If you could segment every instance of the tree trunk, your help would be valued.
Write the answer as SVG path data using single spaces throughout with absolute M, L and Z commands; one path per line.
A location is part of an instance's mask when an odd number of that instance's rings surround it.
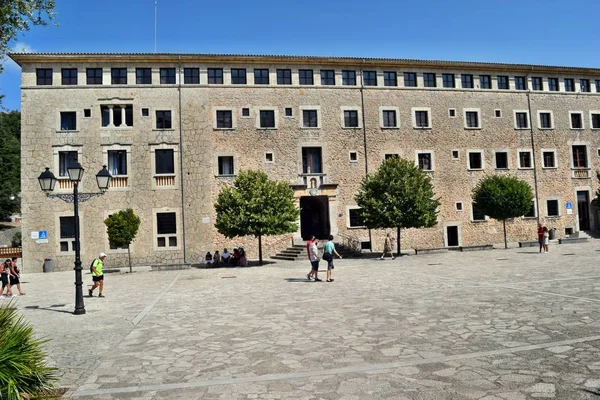
M 262 238 L 261 234 L 258 234 L 258 238 L 259 252 L 259 265 L 263 266 L 262 251 Z
M 400 257 L 401 255 L 401 228 L 399 225 L 397 228 L 397 257 Z
M 132 268 L 131 257 L 130 250 L 130 246 L 129 243 L 127 248 L 128 250 L 128 255 L 129 263 L 130 273 L 132 273 Z
M 507 250 L 507 241 L 506 224 L 506 220 L 503 220 L 504 237 L 505 250 L 506 248 Z

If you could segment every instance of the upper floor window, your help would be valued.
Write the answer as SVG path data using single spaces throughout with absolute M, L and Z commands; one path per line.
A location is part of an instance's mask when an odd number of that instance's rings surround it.
M 219 129 L 231 129 L 233 126 L 233 120 L 232 111 L 230 110 L 217 110 L 216 113 L 216 127 Z
M 519 168 L 526 169 L 532 168 L 532 155 L 531 151 L 527 150 L 525 151 L 519 151 Z
M 415 110 L 414 113 L 414 119 L 415 127 L 418 128 L 430 128 L 429 113 L 427 110 Z
M 364 86 L 377 86 L 377 75 L 376 71 L 363 71 Z
M 416 73 L 412 72 L 405 72 L 404 75 L 404 86 L 407 87 L 417 87 L 417 77 Z
M 462 88 L 473 88 L 473 75 L 469 74 L 462 74 L 461 77 L 461 84 Z
M 540 77 L 532 77 L 532 90 L 541 91 L 543 91 L 543 79 Z
M 133 126 L 133 109 L 132 105 L 101 105 L 101 113 L 102 127 L 112 127 L 110 126 L 119 127 L 127 126 L 129 127 Z
M 232 68 L 231 71 L 231 83 L 234 84 L 246 84 L 247 82 L 247 78 L 246 69 L 242 68 L 235 68 L 237 69 Z
M 68 169 L 75 165 L 78 161 L 78 151 L 58 151 L 59 159 L 59 178 L 68 178 Z
M 349 128 L 357 128 L 359 127 L 358 116 L 358 111 L 354 110 L 344 110 L 344 127 Z
M 587 149 L 585 145 L 572 145 L 573 167 L 576 168 L 588 168 L 587 157 Z
M 87 68 L 86 71 L 86 81 L 87 85 L 102 85 L 103 83 L 103 72 L 102 68 Z
M 483 169 L 483 156 L 482 152 L 478 151 L 472 151 L 468 153 L 469 169 L 474 170 L 479 170 Z
M 596 113 L 598 112 L 594 113 L 591 113 L 591 125 L 592 129 L 600 129 L 600 113 Z
M 77 78 L 78 70 L 75 68 L 69 68 L 67 69 L 62 69 L 61 72 L 62 81 L 61 84 L 64 85 L 77 85 L 78 81 Z
M 157 110 L 156 113 L 156 129 L 172 129 L 172 118 L 171 111 L 169 110 Z
M 465 111 L 465 124 L 466 128 L 478 128 L 480 127 L 479 122 L 479 113 L 476 111 Z
M 219 156 L 218 159 L 218 175 L 221 176 L 231 176 L 235 174 L 234 157 L 232 156 Z
M 207 70 L 208 80 L 208 84 L 223 84 L 223 69 L 221 68 L 208 68 Z
M 76 119 L 76 112 L 72 111 L 74 112 L 60 112 L 60 130 L 65 131 L 73 131 L 77 130 Z
M 39 85 L 52 85 L 52 80 L 53 70 L 48 68 L 40 68 L 36 69 L 36 84 Z
M 175 173 L 174 149 L 155 149 L 155 175 L 163 174 L 167 174 L 171 175 Z
M 156 212 L 156 230 L 157 247 L 162 248 L 177 248 L 177 233 L 176 212 Z
M 600 79 L 596 79 L 598 80 L 595 80 L 596 92 L 599 93 L 600 93 Z
M 384 86 L 393 86 L 393 87 L 397 86 L 397 73 L 392 71 L 382 73 L 384 74 Z
M 200 82 L 200 75 L 199 68 L 184 68 L 184 84 L 199 84 Z
M 509 88 L 509 77 L 507 76 L 497 76 L 497 79 L 498 89 L 503 90 L 508 90 Z
M 317 128 L 318 126 L 318 114 L 317 110 L 303 110 L 302 115 L 303 113 L 303 127 L 308 128 Z
M 151 68 L 136 68 L 136 84 L 152 84 L 152 73 Z
M 591 92 L 590 81 L 589 79 L 580 79 L 580 91 L 583 92 Z
M 322 70 L 320 71 L 321 75 L 321 85 L 335 85 L 335 71 L 333 70 Z
M 398 126 L 397 123 L 397 119 L 396 110 L 383 110 L 382 113 L 382 126 L 385 128 L 395 128 Z
M 571 129 L 583 129 L 583 118 L 581 113 L 576 112 L 572 112 L 571 114 L 570 112 Z
M 175 84 L 176 82 L 176 69 L 174 68 L 160 68 L 160 84 Z
M 300 69 L 299 72 L 299 84 L 302 85 L 314 85 L 313 69 Z
M 108 167 L 109 173 L 113 176 L 127 176 L 127 150 L 108 150 Z
M 498 169 L 508 169 L 508 153 L 505 151 L 498 151 L 496 152 L 495 153 L 495 168 Z
M 275 111 L 273 110 L 260 110 L 260 128 L 274 128 L 276 127 L 275 122 Z
M 418 167 L 425 171 L 431 171 L 433 170 L 432 161 L 432 154 L 428 152 L 424 152 L 422 153 L 418 153 L 417 156 Z
M 322 151 L 321 147 L 302 147 L 302 170 L 304 174 L 318 174 L 323 173 Z
M 123 85 L 127 84 L 127 68 L 111 68 L 111 84 L 115 85 L 119 84 L 123 84 Z
M 446 73 L 442 75 L 443 87 L 446 88 L 455 88 L 455 76 L 454 74 Z
M 434 73 L 424 73 L 423 75 L 424 87 L 436 87 L 436 74 Z
M 517 76 L 513 79 L 515 79 L 515 89 L 518 90 L 527 90 L 527 77 Z
M 483 89 L 491 89 L 491 76 L 489 75 L 480 75 L 480 88 Z
M 290 69 L 277 69 L 277 84 L 280 85 L 290 85 L 292 84 L 291 71 Z
M 558 78 L 548 78 L 548 87 L 549 91 L 559 91 L 559 82 Z
M 564 79 L 565 91 L 570 92 L 574 92 L 575 90 L 574 79 L 570 78 L 566 78 Z
M 356 85 L 356 75 L 355 71 L 347 70 L 343 70 L 342 73 L 342 85 L 348 85 L 352 86 Z
M 515 127 L 518 129 L 525 129 L 529 128 L 528 113 L 526 112 L 515 112 Z
M 268 85 L 269 83 L 269 70 L 267 69 L 254 69 L 254 83 L 257 84 L 261 84 Z
M 556 168 L 556 161 L 555 152 L 553 151 L 543 151 L 542 154 L 543 164 L 543 168 Z
M 540 123 L 540 128 L 543 129 L 551 129 L 553 128 L 552 119 L 552 114 L 549 112 L 541 112 L 539 113 Z

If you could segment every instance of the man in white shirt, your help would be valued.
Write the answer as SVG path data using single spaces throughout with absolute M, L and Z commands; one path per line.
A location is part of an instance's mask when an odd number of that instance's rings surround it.
M 227 265 L 230 263 L 231 253 L 225 248 L 222 254 L 221 253 L 221 257 L 223 264 Z
M 320 261 L 318 250 L 318 240 L 316 239 L 310 242 L 309 247 L 309 251 L 308 253 L 311 264 L 311 272 L 308 274 L 306 276 L 308 280 L 311 280 L 311 277 L 314 277 L 314 281 L 323 281 L 318 278 L 319 261 Z

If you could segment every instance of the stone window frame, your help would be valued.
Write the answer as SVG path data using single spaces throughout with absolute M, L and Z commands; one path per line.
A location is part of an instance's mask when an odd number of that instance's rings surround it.
M 494 109 L 494 118 L 502 118 L 502 110 L 500 109 Z
M 232 107 L 224 106 L 213 106 L 212 108 L 213 130 L 222 131 L 234 130 L 237 129 L 237 121 L 236 114 Z M 221 128 L 217 126 L 217 111 L 230 111 L 232 120 L 232 126 L 228 128 Z M 248 116 L 244 118 L 249 118 Z
M 81 112 L 76 109 L 72 108 L 68 108 L 64 109 L 60 109 L 57 113 L 56 118 L 56 132 L 59 133 L 78 133 L 80 130 L 79 123 L 80 113 Z M 75 130 L 62 130 L 61 127 L 61 114 L 64 112 L 75 112 L 76 128 Z
M 105 252 L 108 254 L 128 254 L 128 247 L 122 248 L 111 249 L 108 235 L 105 228 L 104 231 L 104 247 L 106 250 Z M 121 209 L 112 209 L 104 211 L 104 220 L 108 218 L 109 216 L 117 213 L 121 211 L 125 210 L 125 208 Z M 129 249 L 133 252 L 135 240 L 129 245 Z M 129 158 L 128 161 L 129 164 Z
M 600 125 L 598 128 L 594 128 L 593 123 L 593 115 L 599 115 L 599 119 L 600 117 L 600 110 L 590 110 L 589 113 L 589 129 L 594 130 L 600 130 Z
M 481 130 L 482 128 L 482 118 L 481 109 L 479 108 L 463 108 L 463 117 L 464 129 L 469 130 Z M 467 112 L 476 112 L 478 121 L 477 119 L 478 126 L 474 127 L 471 127 L 467 126 Z
M 182 234 L 181 219 L 181 212 L 180 208 L 176 207 L 164 207 L 162 208 L 153 208 L 152 210 L 153 232 L 152 230 L 153 242 L 153 249 L 160 252 L 167 251 L 181 251 L 181 238 Z M 159 235 L 157 232 L 158 227 L 157 218 L 158 213 L 175 213 L 176 223 L 176 231 L 175 236 L 177 239 L 177 246 L 171 247 L 167 246 L 163 247 L 158 247 L 158 240 L 159 236 L 167 237 L 169 236 L 173 236 L 173 234 L 165 234 Z M 166 242 L 168 243 L 168 239 Z
M 569 116 L 569 129 L 574 130 L 583 130 L 585 129 L 585 125 L 584 112 L 580 110 L 569 110 L 568 114 Z M 581 127 L 579 128 L 574 128 L 572 125 L 572 115 L 574 114 L 579 114 L 581 118 Z
M 554 117 L 553 112 L 552 110 L 538 110 L 537 113 L 537 119 L 538 129 L 543 130 L 554 130 L 555 128 L 555 121 Z M 545 127 L 542 127 L 541 120 L 541 115 L 542 113 L 546 113 L 550 114 L 550 119 L 551 125 L 549 128 Z
M 262 106 L 257 109 L 255 123 L 255 128 L 259 130 L 275 130 L 279 129 L 279 111 L 278 107 L 270 106 Z M 274 111 L 274 122 L 275 126 L 273 127 L 261 127 L 260 124 L 260 112 L 262 111 Z
M 134 102 L 132 98 L 117 98 L 107 101 L 100 101 L 98 105 L 99 107 L 100 125 L 100 129 L 105 130 L 130 130 L 134 128 L 136 119 L 135 118 L 135 111 Z M 122 118 L 122 122 L 121 125 L 117 126 L 114 125 L 114 107 L 126 108 L 131 105 L 132 111 L 132 125 L 126 125 L 127 118 Z M 108 107 L 110 115 L 109 118 L 109 124 L 105 126 L 102 125 L 103 121 L 102 107 Z M 155 119 L 153 119 L 153 126 L 155 126 Z M 157 108 L 161 110 L 170 108 Z M 153 114 L 155 115 L 154 109 L 152 109 Z
M 531 126 L 531 120 L 529 112 L 529 110 L 513 110 L 513 119 L 514 129 L 517 130 L 529 130 Z M 517 113 L 524 113 L 526 114 L 526 118 L 527 126 L 525 127 L 518 127 L 517 122 Z
M 163 143 L 165 142 L 157 144 L 150 144 L 151 162 L 152 190 L 167 190 L 178 189 L 179 185 L 179 180 L 178 178 L 180 173 L 179 168 L 178 156 L 179 152 L 179 144 Z M 173 150 L 174 168 L 174 185 L 168 186 L 157 186 L 155 177 L 165 176 L 169 176 L 172 174 L 156 174 L 156 160 L 155 151 L 158 150 L 169 150 L 169 149 Z
M 362 114 L 361 107 L 359 106 L 342 106 L 340 107 L 340 111 L 341 125 L 342 129 L 353 130 L 362 129 Z M 346 111 L 356 111 L 357 113 L 357 119 L 358 125 L 355 127 L 349 127 L 345 126 L 345 122 L 344 113 Z
M 423 169 L 423 171 L 428 172 L 434 172 L 435 170 L 435 160 L 434 151 L 432 150 L 424 149 L 422 150 L 418 149 L 416 150 L 415 151 L 415 162 L 416 166 L 420 168 L 419 165 L 419 155 L 422 154 L 429 154 L 430 156 L 430 160 L 431 168 L 429 169 Z
M 75 255 L 74 242 L 75 238 L 72 238 L 69 242 L 69 251 L 61 251 L 60 244 L 61 240 L 60 233 L 60 217 L 74 217 L 73 210 L 64 211 L 54 212 L 55 226 L 55 233 L 54 237 L 56 238 L 55 243 L 57 256 L 68 256 Z M 85 226 L 85 217 L 84 213 L 79 213 L 79 225 L 80 229 L 79 233 L 80 243 L 85 243 L 85 229 L 80 228 Z
M 244 119 L 248 119 L 252 118 L 252 107 L 249 106 L 245 106 L 240 108 L 240 118 Z M 248 110 L 248 114 L 247 116 L 243 115 L 244 109 L 246 109 Z
M 455 160 L 460 160 L 460 150 L 458 149 L 453 149 L 452 148 L 451 153 L 452 160 L 457 161 Z M 457 153 L 456 158 L 454 155 L 455 151 Z
M 544 198 L 545 208 L 545 217 L 548 218 L 558 219 L 562 217 L 562 209 L 561 205 L 562 203 L 559 196 L 549 196 Z M 548 201 L 557 201 L 558 205 L 558 215 L 554 215 L 550 216 L 548 212 Z
M 401 128 L 400 117 L 399 119 L 400 114 L 399 107 L 387 106 L 379 106 L 379 120 L 380 128 L 383 129 L 390 130 L 388 129 L 393 129 L 397 130 Z M 384 126 L 384 120 L 383 115 L 384 111 L 394 111 L 396 115 L 396 126 Z
M 577 169 L 591 170 L 592 161 L 589 156 L 590 145 L 587 141 L 575 140 L 568 142 L 569 150 L 569 160 L 571 170 Z M 573 153 L 573 146 L 585 146 L 586 154 L 585 152 L 586 162 L 587 166 L 583 167 L 576 167 L 574 162 Z
M 162 108 L 158 107 L 153 109 L 152 116 L 153 120 L 152 123 L 153 128 L 152 131 L 157 131 L 161 132 L 166 131 L 174 131 L 175 121 L 176 121 L 175 114 L 174 110 L 170 108 L 166 107 Z M 169 128 L 159 128 L 157 124 L 158 124 L 158 120 L 157 115 L 158 112 L 166 112 L 166 111 L 170 112 L 171 118 L 171 127 Z
M 299 124 L 300 129 L 313 130 L 318 129 L 322 129 L 322 119 L 321 106 L 302 105 L 304 106 L 299 106 L 299 110 L 300 118 L 298 118 Z M 304 111 L 316 111 L 317 115 L 317 127 L 310 127 L 304 126 Z
M 102 152 L 103 162 L 108 168 L 109 164 L 108 152 L 111 151 L 125 150 L 127 155 L 127 175 L 117 175 L 112 177 L 128 178 L 128 186 L 124 187 L 110 187 L 110 191 L 116 191 L 131 190 L 131 183 L 129 180 L 132 175 L 132 162 L 131 151 L 132 145 L 127 144 L 125 145 L 120 144 L 116 143 L 118 144 L 102 145 Z
M 226 179 L 238 176 L 239 170 L 239 162 L 238 157 L 236 153 L 232 151 L 230 152 L 225 151 L 223 152 L 218 152 L 214 153 L 214 164 L 213 171 L 215 178 L 220 179 Z M 219 159 L 222 157 L 233 157 L 233 174 L 227 174 L 219 175 Z
M 516 152 L 517 152 L 517 169 L 522 170 L 532 170 L 534 169 L 534 165 L 533 152 L 531 148 L 518 148 Z M 521 165 L 521 153 L 529 153 L 530 166 L 529 167 L 525 167 Z
M 558 163 L 557 152 L 555 148 L 542 148 L 541 150 L 540 148 L 540 153 L 541 163 L 542 169 L 558 169 Z M 552 167 L 545 166 L 545 162 L 544 153 L 548 153 L 550 152 L 554 154 L 554 166 Z
M 448 117 L 451 118 L 457 118 L 456 108 L 449 108 L 448 111 Z
M 349 158 L 349 162 L 352 163 L 358 163 L 358 152 L 355 150 L 350 150 L 348 153 Z M 355 159 L 352 159 L 352 155 L 354 154 L 355 155 Z
M 265 154 L 265 163 L 270 164 L 274 164 L 275 162 L 274 152 L 272 151 L 267 151 L 263 154 Z M 272 156 L 271 157 L 271 160 L 268 160 L 268 155 Z M 234 169 L 235 167 L 235 160 L 234 158 Z M 217 167 L 218 169 L 218 164 Z
M 412 107 L 411 109 L 411 113 L 412 123 L 413 129 L 425 130 L 429 130 L 432 129 L 432 116 L 431 107 Z M 424 127 L 418 127 L 416 123 L 416 112 L 419 111 L 423 111 L 427 112 L 428 116 L 428 126 Z
M 68 176 L 63 177 L 59 176 L 60 166 L 60 162 L 59 153 L 64 152 L 77 151 L 77 156 L 78 162 L 82 163 L 81 162 L 83 158 L 83 145 L 59 145 L 55 146 L 52 146 L 54 171 L 56 171 L 55 177 L 59 180 L 66 181 L 70 180 Z M 70 193 L 73 189 L 72 185 L 67 185 L 68 187 L 61 189 L 57 186 L 54 191 L 61 192 Z
M 464 210 L 463 203 L 462 201 L 459 201 L 455 202 L 455 210 L 458 212 L 463 212 Z
M 357 205 L 346 205 L 346 228 L 349 229 L 365 229 L 366 227 L 365 225 L 359 226 L 351 226 L 350 219 L 350 210 L 362 209 L 361 208 L 361 207 Z
M 511 163 L 510 152 L 508 148 L 501 148 L 499 149 L 494 149 L 494 170 L 503 171 L 507 171 L 511 169 Z M 506 165 L 507 164 L 506 168 L 498 168 L 497 165 L 497 159 L 496 154 L 499 153 L 505 153 L 507 158 L 506 161 Z
M 468 149 L 467 152 L 466 162 L 468 171 L 481 171 L 485 170 L 485 151 L 482 149 Z M 481 155 L 481 168 L 471 168 L 470 163 L 470 154 L 473 153 L 480 153 Z

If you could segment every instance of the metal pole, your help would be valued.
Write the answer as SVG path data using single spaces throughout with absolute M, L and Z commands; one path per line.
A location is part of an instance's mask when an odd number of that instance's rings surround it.
M 81 315 L 86 313 L 84 304 L 82 287 L 83 283 L 82 280 L 82 270 L 80 254 L 80 232 L 78 206 L 78 182 L 74 182 L 73 194 L 74 198 L 74 207 L 75 229 L 75 261 L 74 265 L 75 275 L 75 306 L 74 315 Z
M 530 136 L 532 151 L 533 164 L 534 182 L 534 187 L 536 202 L 536 209 L 537 219 L 538 225 L 540 222 L 540 206 L 538 185 L 537 172 L 537 159 L 535 151 L 535 145 L 533 127 L 533 123 L 531 102 L 530 95 L 531 91 L 528 87 L 527 94 L 528 108 L 529 114 Z M 528 80 L 528 76 L 526 79 Z
M 154 5 L 154 53 L 158 52 L 157 51 L 157 0 L 155 0 Z
M 187 263 L 186 238 L 185 208 L 184 187 L 184 175 L 183 152 L 183 131 L 182 108 L 182 77 L 181 56 L 179 56 L 178 66 L 179 72 L 178 92 L 179 116 L 179 144 L 180 180 L 181 202 L 182 233 L 183 249 L 183 261 L 185 265 Z
M 360 74 L 361 72 L 360 81 L 361 85 L 360 86 L 361 104 L 362 114 L 363 136 L 364 151 L 365 167 L 365 176 L 368 176 L 368 165 L 367 144 L 367 140 L 365 118 L 364 93 L 363 89 L 364 85 L 364 73 L 361 68 Z M 373 249 L 372 236 L 371 228 L 368 228 L 369 241 L 370 245 L 370 250 L 372 253 Z

